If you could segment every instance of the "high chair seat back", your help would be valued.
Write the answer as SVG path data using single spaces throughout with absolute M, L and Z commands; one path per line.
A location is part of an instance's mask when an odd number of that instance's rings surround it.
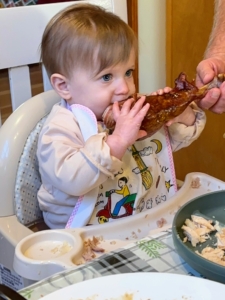
M 20 223 L 29 226 L 36 223 L 43 222 L 42 213 L 39 207 L 37 199 L 37 193 L 41 185 L 41 179 L 38 168 L 38 162 L 36 154 L 37 149 L 38 137 L 44 123 L 47 118 L 48 114 L 41 119 L 34 128 L 29 135 L 27 139 L 21 156 L 19 162 L 16 176 L 15 191 L 14 201 L 15 213 Z

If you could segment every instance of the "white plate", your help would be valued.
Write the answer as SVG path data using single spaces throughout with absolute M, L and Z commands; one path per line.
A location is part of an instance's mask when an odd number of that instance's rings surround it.
M 183 275 L 164 273 L 130 273 L 128 274 L 119 274 L 102 277 L 89 280 L 69 286 L 48 295 L 42 298 L 44 300 L 79 300 L 116 300 L 207 300 L 224 299 L 225 291 L 225 285 L 204 279 Z M 131 294 L 131 297 L 126 296 L 126 294 Z

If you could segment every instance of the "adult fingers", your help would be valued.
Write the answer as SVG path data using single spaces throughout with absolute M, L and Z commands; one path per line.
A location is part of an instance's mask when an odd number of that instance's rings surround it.
M 220 95 L 218 99 L 215 103 L 215 104 L 210 107 L 210 110 L 215 113 L 220 114 L 224 113 L 225 111 L 225 83 L 223 83 L 220 88 Z
M 212 80 L 214 78 L 215 74 L 214 70 L 213 70 L 211 65 L 206 61 L 208 60 L 203 60 L 205 61 L 200 62 L 198 66 L 197 67 L 197 71 L 196 84 L 200 83 L 201 84 L 205 84 Z
M 221 93 L 220 89 L 216 88 L 212 88 L 214 89 L 209 90 L 205 97 L 202 99 L 197 103 L 200 108 L 208 110 L 208 109 L 212 108 L 216 104 L 220 97 Z

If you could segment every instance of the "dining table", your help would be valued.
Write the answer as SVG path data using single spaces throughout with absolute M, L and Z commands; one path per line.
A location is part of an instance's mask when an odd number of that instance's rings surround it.
M 37 300 L 51 293 L 68 286 L 88 280 L 109 275 L 118 274 L 138 272 L 156 272 L 180 274 L 204 278 L 205 277 L 197 272 L 182 259 L 177 253 L 173 243 L 172 232 L 171 226 L 164 226 L 157 232 L 141 239 L 129 242 L 128 244 L 108 253 L 106 253 L 86 263 L 58 273 L 45 279 L 31 285 L 18 291 L 25 299 L 33 300 Z

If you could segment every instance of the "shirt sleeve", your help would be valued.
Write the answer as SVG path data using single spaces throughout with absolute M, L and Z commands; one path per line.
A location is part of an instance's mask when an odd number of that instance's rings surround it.
M 168 128 L 170 139 L 172 150 L 174 152 L 180 149 L 188 146 L 199 137 L 203 130 L 205 126 L 206 122 L 206 116 L 203 110 L 202 110 L 193 102 L 191 106 L 196 116 L 196 118 L 195 123 L 191 126 L 187 126 L 183 124 L 179 123 L 174 123 L 170 126 Z
M 118 172 L 122 166 L 122 162 L 116 158 L 110 155 L 110 147 L 105 143 L 106 133 L 99 133 L 92 136 L 85 142 L 80 131 L 79 126 L 73 114 L 64 108 L 56 107 L 49 117 L 44 125 L 39 137 L 37 155 L 39 163 L 39 168 L 43 183 L 50 184 L 60 190 L 68 194 L 75 196 L 83 195 L 107 180 L 109 178 L 114 178 L 114 174 Z

